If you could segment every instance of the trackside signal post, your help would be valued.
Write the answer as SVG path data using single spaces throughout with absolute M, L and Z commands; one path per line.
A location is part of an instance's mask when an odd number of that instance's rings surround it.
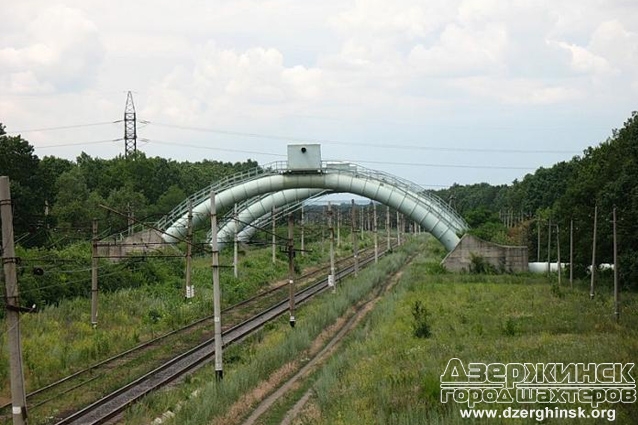
M 12 400 L 12 416 L 14 425 L 25 425 L 27 421 L 27 412 L 22 363 L 22 354 L 20 334 L 19 301 L 19 295 L 16 270 L 16 261 L 14 243 L 12 207 L 10 191 L 10 184 L 8 176 L 0 176 L 0 216 L 2 227 L 2 260 L 4 271 L 6 294 L 6 314 L 9 352 L 10 358 L 10 380 Z

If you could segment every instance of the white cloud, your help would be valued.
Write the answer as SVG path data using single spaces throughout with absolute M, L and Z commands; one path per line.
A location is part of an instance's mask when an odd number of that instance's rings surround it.
M 595 30 L 592 35 L 589 45 L 590 50 L 598 55 L 605 58 L 625 72 L 630 73 L 638 73 L 638 69 L 636 65 L 638 64 L 638 24 L 636 24 L 634 32 L 626 29 L 624 25 L 617 20 L 610 20 L 601 23 Z
M 439 28 L 456 14 L 456 6 L 454 1 L 439 0 L 426 2 L 410 0 L 397 0 L 393 1 L 377 0 L 356 0 L 353 5 L 330 20 L 332 25 L 347 36 L 363 35 L 370 34 L 378 38 L 386 37 L 407 39 L 422 38 Z
M 179 2 L 72 0 L 24 0 L 9 2 L 3 10 L 4 23 L 0 28 L 0 120 L 15 129 L 120 119 L 126 90 L 133 90 L 140 118 L 153 121 L 260 133 L 309 135 L 340 140 L 403 139 L 445 144 L 471 139 L 493 140 L 494 133 L 475 131 L 474 123 L 500 122 L 504 113 L 513 121 L 556 120 L 556 110 L 565 117 L 601 117 L 596 124 L 604 130 L 614 125 L 603 120 L 613 116 L 625 117 L 634 103 L 638 86 L 638 6 L 634 0 L 395 0 L 305 0 L 184 0 Z M 77 132 L 45 132 L 32 136 L 39 143 L 58 144 L 63 133 L 72 142 Z M 209 143 L 213 135 L 175 130 L 172 141 L 199 137 Z M 150 140 L 172 136 L 151 125 L 140 129 Z M 460 120 L 473 131 L 464 133 L 462 124 L 450 131 L 450 122 Z M 97 139 L 121 137 L 121 129 L 115 125 L 114 134 L 100 135 Z M 596 120 L 591 119 L 570 130 L 578 132 Z
M 28 93 L 38 93 L 56 91 L 75 91 L 87 87 L 95 78 L 104 55 L 104 49 L 100 41 L 97 28 L 93 22 L 84 16 L 79 10 L 60 5 L 56 5 L 41 10 L 31 21 L 25 24 L 26 28 L 20 40 L 15 37 L 10 38 L 14 44 L 0 48 L 0 62 L 4 64 L 0 72 L 0 83 L 7 92 Z
M 296 104 L 320 99 L 322 95 L 323 75 L 321 70 L 297 65 L 289 67 L 284 65 L 284 58 L 281 52 L 273 48 L 256 47 L 240 52 L 233 49 L 221 49 L 214 42 L 210 42 L 198 49 L 193 67 L 189 68 L 182 66 L 176 68 L 158 85 L 151 89 L 150 107 L 145 111 L 151 115 L 162 114 L 181 121 L 185 118 L 200 119 L 204 116 L 228 116 L 239 112 L 248 113 L 271 108 L 271 114 L 276 115 L 283 109 L 290 108 Z
M 454 24 L 450 24 L 443 31 L 438 42 L 433 47 L 426 47 L 421 44 L 416 45 L 411 51 L 408 58 L 409 63 L 420 73 L 428 76 L 449 77 L 499 72 L 505 67 L 504 56 L 508 43 L 506 29 L 499 25 L 490 25 L 484 29 L 474 30 Z
M 454 84 L 463 88 L 472 94 L 490 99 L 495 99 L 502 103 L 512 105 L 547 105 L 573 101 L 582 98 L 584 95 L 582 91 L 577 88 L 567 86 L 563 86 L 524 79 L 506 79 L 487 77 L 472 77 L 459 79 Z
M 571 57 L 570 65 L 573 70 L 580 73 L 590 74 L 594 76 L 607 76 L 617 74 L 618 70 L 613 68 L 609 62 L 604 58 L 596 55 L 584 47 L 564 42 L 555 42 L 549 41 L 548 44 L 553 44 L 569 52 Z

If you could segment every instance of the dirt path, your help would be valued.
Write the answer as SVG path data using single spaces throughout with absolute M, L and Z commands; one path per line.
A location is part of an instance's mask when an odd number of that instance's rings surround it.
M 332 333 L 337 332 L 325 346 L 324 344 L 326 337 L 322 334 L 312 347 L 324 347 L 317 353 L 289 379 L 281 385 L 258 405 L 242 425 L 253 425 L 259 417 L 268 411 L 276 402 L 282 398 L 291 390 L 299 387 L 303 381 L 324 363 L 326 362 L 339 346 L 345 336 L 357 326 L 374 307 L 379 300 L 396 284 L 402 275 L 402 271 L 410 262 L 409 260 L 401 270 L 388 279 L 386 284 L 379 290 L 373 299 L 360 303 L 356 308 L 354 314 L 350 310 L 345 317 L 340 318 L 332 328 Z M 312 394 L 312 390 L 308 390 L 287 413 L 282 423 L 289 425 L 302 409 Z M 351 318 L 346 319 L 347 315 Z

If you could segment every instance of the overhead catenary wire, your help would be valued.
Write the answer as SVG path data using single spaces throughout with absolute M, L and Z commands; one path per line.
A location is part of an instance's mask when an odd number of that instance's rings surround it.
M 74 281 L 63 282 L 59 282 L 52 284 L 39 287 L 35 287 L 23 290 L 21 290 L 21 294 L 28 294 L 36 292 L 41 290 L 53 288 L 61 288 L 79 283 L 90 281 L 90 277 L 87 278 L 74 280 Z M 100 276 L 102 278 L 114 275 L 122 272 L 122 270 L 115 270 L 111 272 L 104 274 Z

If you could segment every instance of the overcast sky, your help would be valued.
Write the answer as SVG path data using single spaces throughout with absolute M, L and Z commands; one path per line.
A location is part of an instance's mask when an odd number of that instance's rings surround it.
M 73 159 L 82 152 L 109 159 L 123 152 L 123 123 L 110 123 L 123 118 L 127 90 L 133 91 L 138 120 L 138 148 L 149 155 L 191 161 L 206 159 L 241 161 L 251 158 L 263 164 L 284 159 L 288 142 L 321 142 L 323 159 L 349 160 L 403 177 L 429 188 L 482 182 L 507 184 L 538 168 L 580 155 L 585 148 L 603 141 L 638 108 L 638 2 L 634 0 L 548 0 L 544 1 L 466 0 L 257 1 L 67 0 L 6 0 L 0 9 L 0 120 L 10 132 L 19 131 L 36 149 L 37 156 L 51 155 Z M 52 127 L 99 124 L 94 126 L 58 129 Z

